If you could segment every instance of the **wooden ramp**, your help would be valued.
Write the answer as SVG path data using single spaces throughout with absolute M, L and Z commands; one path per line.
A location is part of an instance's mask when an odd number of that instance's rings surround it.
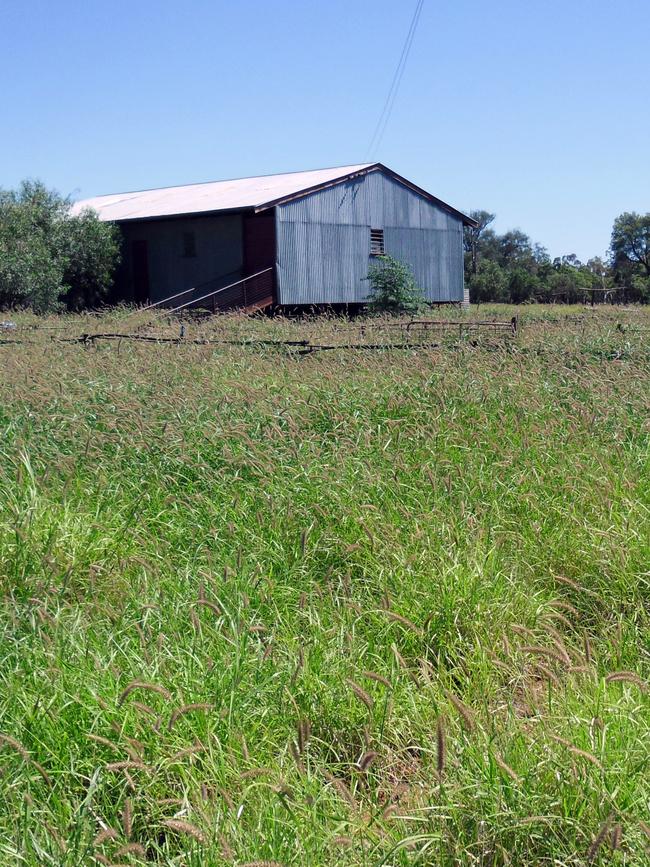
M 250 275 L 192 298 L 181 303 L 176 303 L 182 298 L 213 285 L 215 280 L 185 290 L 140 308 L 139 313 L 154 308 L 163 308 L 172 313 L 191 308 L 208 309 L 215 313 L 220 311 L 239 310 L 245 313 L 253 313 L 267 308 L 275 304 L 274 281 L 274 267 L 270 266 Z

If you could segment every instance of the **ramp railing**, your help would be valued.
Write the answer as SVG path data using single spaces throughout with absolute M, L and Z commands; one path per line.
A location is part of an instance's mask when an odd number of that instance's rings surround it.
M 273 292 L 272 266 L 223 286 L 171 308 L 168 312 L 172 313 L 200 303 L 211 298 L 213 312 L 220 308 L 231 306 L 249 307 L 272 298 Z M 165 305 L 172 301 L 194 292 L 215 280 L 210 280 L 154 302 L 139 309 L 139 313 Z

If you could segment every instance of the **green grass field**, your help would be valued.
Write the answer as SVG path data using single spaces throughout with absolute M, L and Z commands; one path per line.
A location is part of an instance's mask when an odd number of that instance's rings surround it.
M 51 339 L 102 330 L 176 336 L 178 324 L 119 311 L 106 317 L 17 318 L 20 329 L 0 336 L 0 354 L 0 567 L 2 594 L 0 673 L 0 864 L 7 865 L 502 865 L 650 864 L 650 592 L 650 310 L 490 307 L 469 317 L 522 315 L 516 339 L 441 333 L 438 347 L 366 351 L 344 348 L 304 356 L 279 345 L 163 344 L 115 341 L 86 346 Z M 246 320 L 232 316 L 187 326 L 187 338 L 254 338 L 357 343 L 361 322 Z M 377 323 L 368 342 L 395 342 L 385 323 Z

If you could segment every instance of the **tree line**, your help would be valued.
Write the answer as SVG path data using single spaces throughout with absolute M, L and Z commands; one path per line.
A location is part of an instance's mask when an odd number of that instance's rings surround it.
M 90 210 L 73 216 L 71 201 L 37 181 L 25 181 L 15 190 L 0 190 L 0 308 L 30 308 L 36 312 L 89 309 L 106 303 L 120 259 L 120 232 L 116 225 L 102 221 Z M 620 298 L 627 302 L 650 303 L 650 214 L 625 213 L 617 217 L 613 225 L 609 255 L 606 260 L 595 257 L 582 264 L 573 254 L 551 260 L 547 250 L 518 229 L 499 234 L 492 228 L 495 214 L 478 209 L 470 213 L 477 225 L 464 230 L 465 277 L 472 303 L 488 302 L 580 301 L 586 289 L 616 288 Z
M 534 301 L 542 302 L 563 301 L 574 303 L 581 300 L 586 289 L 614 289 L 621 301 L 650 303 L 650 214 L 623 213 L 614 220 L 608 259 L 594 257 L 583 263 L 573 254 L 552 259 L 544 247 L 532 241 L 528 235 L 517 228 L 498 235 L 491 226 L 497 215 L 483 210 L 469 212 L 478 225 L 464 227 L 465 277 L 472 303 L 491 302 L 520 303 Z

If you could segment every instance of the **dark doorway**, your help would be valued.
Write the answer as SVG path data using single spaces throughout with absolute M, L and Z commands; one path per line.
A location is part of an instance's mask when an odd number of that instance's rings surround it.
M 131 253 L 132 257 L 133 285 L 133 301 L 138 304 L 147 303 L 149 300 L 149 293 L 150 289 L 149 282 L 148 251 L 147 241 L 142 240 L 132 241 Z
M 275 265 L 275 220 L 273 212 L 265 214 L 244 217 L 244 277 Z
M 244 296 L 244 307 L 250 309 L 261 309 L 271 306 L 275 303 L 275 269 L 276 249 L 275 218 L 274 212 L 244 217 L 244 239 L 243 276 L 248 277 L 257 273 L 259 275 L 243 283 Z

